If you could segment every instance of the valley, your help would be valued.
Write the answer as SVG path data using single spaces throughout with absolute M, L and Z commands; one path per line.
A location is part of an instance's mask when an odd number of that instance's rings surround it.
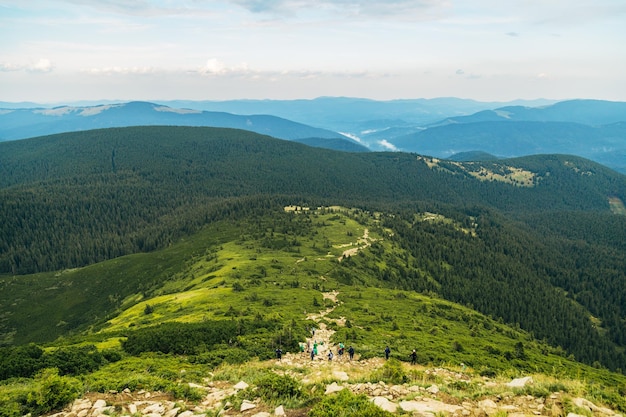
M 202 409 L 204 415 L 252 415 L 283 405 L 287 415 L 315 414 L 315 409 L 355 401 L 365 409 L 377 397 L 385 397 L 400 414 L 403 402 L 421 401 L 422 413 L 477 415 L 518 411 L 555 417 L 565 410 L 582 413 L 577 397 L 593 402 L 590 414 L 623 412 L 624 356 L 623 292 L 626 219 L 619 207 L 626 195 L 625 177 L 590 161 L 562 154 L 479 162 L 448 161 L 401 153 L 349 153 L 313 148 L 238 130 L 186 127 L 135 127 L 72 133 L 0 144 L 0 214 L 17 221 L 3 223 L 0 268 L 1 407 L 8 417 L 54 412 L 80 397 L 117 404 L 108 415 L 122 415 L 129 410 L 115 401 L 138 401 L 146 391 L 166 401 L 185 403 L 177 412 Z M 341 343 L 356 348 L 355 361 L 328 361 L 324 355 Z M 299 349 L 313 341 L 310 328 L 315 328 L 320 354 L 314 361 Z M 506 383 L 530 375 L 535 384 L 511 390 Z M 355 394 L 325 395 L 328 386 L 343 386 Z M 257 404 L 256 411 L 241 412 L 244 400 Z M 385 346 L 390 346 L 393 361 L 381 361 Z M 243 380 L 252 388 L 237 390 L 233 387 Z M 411 350 L 417 350 L 417 365 L 410 365 Z M 276 348 L 285 352 L 280 363 L 275 360 Z M 426 391 L 436 383 L 440 392 Z M 523 396 L 533 397 L 521 406 Z

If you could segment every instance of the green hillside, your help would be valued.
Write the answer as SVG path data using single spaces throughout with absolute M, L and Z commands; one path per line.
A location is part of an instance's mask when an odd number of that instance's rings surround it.
M 447 161 L 410 154 L 332 152 L 236 130 L 202 128 L 148 127 L 81 132 L 0 144 L 0 217 L 0 319 L 4 378 L 32 377 L 38 369 L 51 366 L 62 369 L 70 358 L 79 363 L 66 374 L 89 374 L 108 363 L 156 353 L 185 355 L 189 360 L 212 365 L 270 358 L 277 347 L 296 352 L 312 326 L 324 325 L 335 332 L 330 341 L 354 344 L 363 359 L 379 356 L 386 344 L 392 346 L 394 357 L 406 362 L 413 347 L 418 350 L 420 364 L 462 364 L 488 376 L 522 371 L 595 380 L 614 388 L 624 385 L 626 333 L 626 255 L 625 177 L 588 160 L 561 155 L 478 162 Z M 327 316 L 311 318 L 328 307 Z M 30 343 L 49 346 L 42 351 Z

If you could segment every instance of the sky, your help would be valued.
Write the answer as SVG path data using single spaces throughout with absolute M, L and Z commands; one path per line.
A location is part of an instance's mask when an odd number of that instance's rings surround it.
M 557 100 L 583 98 L 626 101 L 626 0 L 176 0 L 0 0 L 0 101 L 12 102 L 65 103 L 82 100 L 149 100 L 309 99 L 322 96 L 362 97 L 380 100 L 446 97 L 456 97 L 487 101 L 546 98 Z

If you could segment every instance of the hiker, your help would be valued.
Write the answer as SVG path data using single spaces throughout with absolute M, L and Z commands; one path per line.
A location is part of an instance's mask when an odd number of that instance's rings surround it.
M 281 349 L 279 348 L 277 349 L 276 350 L 276 358 L 280 361 L 282 356 L 282 352 L 283 353 Z
M 352 358 L 353 360 L 355 350 L 354 349 L 351 345 L 348 350 L 350 362 L 351 360 L 352 362 Z
M 389 346 L 386 346 L 385 350 L 384 351 L 385 355 L 385 359 L 388 360 L 390 355 L 391 350 L 390 350 Z
M 414 348 L 411 354 L 410 353 L 411 363 L 413 365 L 415 365 L 417 361 L 417 356 L 416 351 Z
M 311 350 L 310 353 L 311 360 L 313 361 L 315 357 L 315 351 L 313 350 Z
M 343 357 L 344 350 L 345 348 L 343 343 L 339 343 L 339 344 L 338 352 L 339 358 L 340 361 Z
M 331 361 L 332 361 L 333 357 L 333 354 L 331 350 L 329 350 L 328 355 L 328 360 Z

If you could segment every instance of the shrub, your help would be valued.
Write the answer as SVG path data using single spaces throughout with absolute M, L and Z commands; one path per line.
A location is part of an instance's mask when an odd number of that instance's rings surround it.
M 35 389 L 28 394 L 27 402 L 32 411 L 39 413 L 44 413 L 61 408 L 68 404 L 77 398 L 82 394 L 82 384 L 75 378 L 59 375 L 57 369 L 49 368 L 41 371 L 35 378 Z
M 215 367 L 222 363 L 235 364 L 240 364 L 250 360 L 250 354 L 245 350 L 237 348 L 230 348 L 226 349 L 219 349 L 200 354 L 189 360 L 193 363 L 208 364 Z
M 353 394 L 350 390 L 345 389 L 334 395 L 325 397 L 309 411 L 309 417 L 390 417 L 394 415 L 383 410 L 374 404 L 370 402 L 365 394 L 357 395 Z
M 257 388 L 257 394 L 265 401 L 271 403 L 280 402 L 292 399 L 298 399 L 303 397 L 304 395 L 301 384 L 293 378 L 287 375 L 279 375 L 272 372 L 265 374 L 255 381 Z
M 390 359 L 386 361 L 382 367 L 373 373 L 373 378 L 377 381 L 383 381 L 388 383 L 397 384 L 401 384 L 407 382 L 409 378 L 403 369 L 400 361 L 394 358 L 390 358 Z

